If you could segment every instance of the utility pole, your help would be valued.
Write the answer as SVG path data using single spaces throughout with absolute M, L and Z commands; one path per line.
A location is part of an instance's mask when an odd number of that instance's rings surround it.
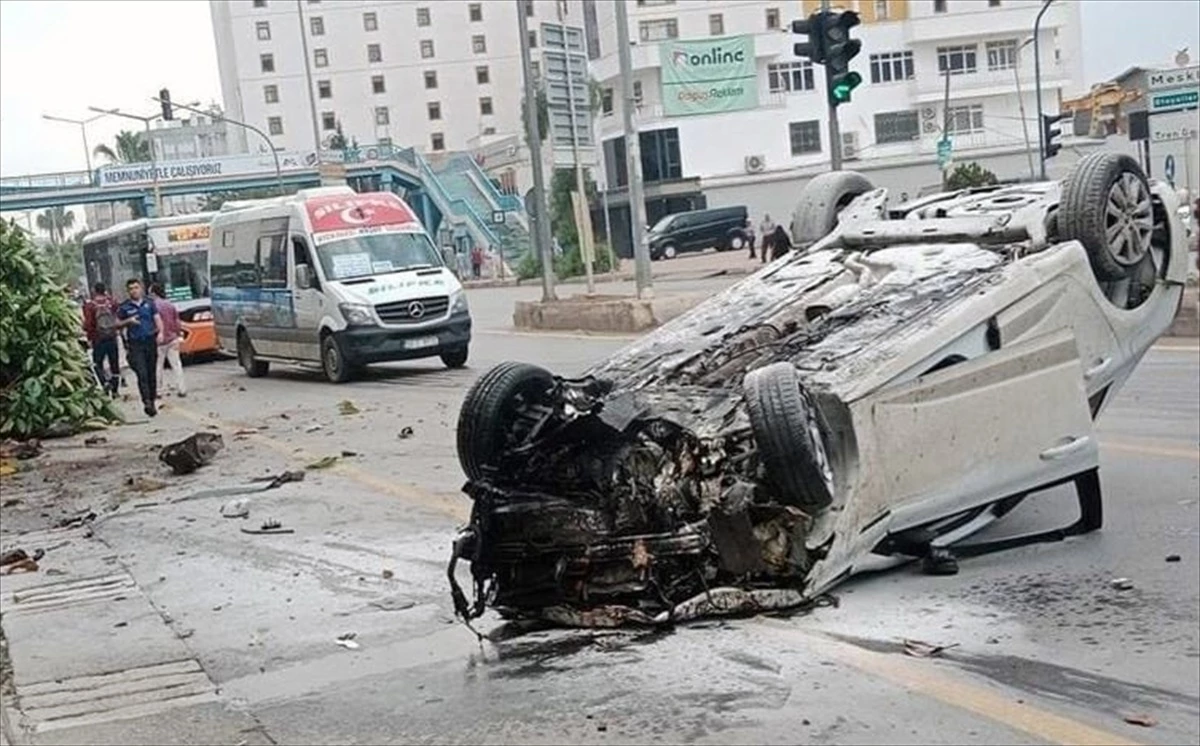
M 321 161 L 321 148 L 320 131 L 313 87 L 310 53 L 307 38 L 307 31 L 305 25 L 302 0 L 296 0 L 299 23 L 308 101 L 310 109 L 312 127 L 314 139 L 314 151 L 319 164 Z M 274 150 L 273 143 L 270 148 Z
M 1019 107 L 1019 114 L 1021 118 L 1025 144 L 1031 180 L 1037 178 L 1034 166 L 1033 156 L 1023 95 L 1020 83 L 1020 51 L 1034 41 L 1034 37 L 1030 37 L 1021 43 L 1015 51 L 1014 68 L 1014 79 Z
M 649 250 L 644 238 L 645 222 L 639 135 L 634 125 L 633 116 L 634 107 L 633 78 L 629 36 L 629 25 L 625 0 L 613 0 L 615 5 L 620 74 L 622 81 L 622 109 L 626 149 L 629 213 L 635 261 L 635 274 L 638 299 L 653 298 L 653 292 Z
M 578 248 L 585 267 L 587 292 L 589 296 L 595 293 L 592 252 L 585 251 L 585 246 L 590 246 L 592 236 L 584 237 L 585 225 L 591 222 L 584 220 L 584 213 L 588 208 L 587 193 L 580 159 L 578 143 L 578 126 L 576 122 L 576 109 L 574 97 L 573 66 L 570 46 L 563 19 L 563 2 L 557 2 L 558 21 L 563 30 L 563 52 L 566 69 L 567 91 L 571 129 L 571 140 L 576 186 L 579 202 L 576 221 Z
M 531 54 L 528 39 L 528 24 L 525 5 L 532 0 L 516 0 L 519 31 L 519 39 L 525 91 L 525 110 L 527 141 L 531 159 L 534 208 L 531 212 L 535 225 L 534 245 L 542 261 L 542 272 L 543 302 L 556 300 L 553 271 L 553 251 L 549 213 L 547 206 L 541 149 L 541 138 L 538 124 L 537 82 L 533 74 Z
M 827 96 L 828 126 L 828 135 L 830 144 L 831 160 L 831 170 L 839 172 L 842 168 L 842 160 L 840 126 L 837 107 Z M 822 12 L 828 13 L 831 5 L 830 0 L 822 0 L 821 7 Z M 825 67 L 826 77 L 832 74 L 829 67 Z
M 162 199 L 160 189 L 157 164 L 154 143 L 151 133 L 150 123 L 155 120 L 160 119 L 162 115 L 158 114 L 148 117 L 134 115 L 122 112 L 118 109 L 104 109 L 97 107 L 89 107 L 89 110 L 102 114 L 112 115 L 143 122 L 145 129 L 146 142 L 150 152 L 150 159 L 153 177 L 153 194 L 156 217 L 162 217 Z
M 1040 24 L 1043 17 L 1054 0 L 1044 0 L 1043 4 L 1036 17 L 1033 31 L 1036 101 L 1039 126 L 1039 170 L 1041 181 L 1047 179 L 1045 162 L 1046 156 L 1046 146 L 1042 123 L 1043 119 L 1040 60 Z
M 942 141 L 950 143 L 950 123 L 951 119 L 950 106 L 950 89 L 951 79 L 949 65 L 944 72 L 943 122 L 942 133 Z M 948 188 L 949 170 L 950 162 L 948 159 L 947 162 L 939 164 L 942 171 L 942 188 L 945 192 Z

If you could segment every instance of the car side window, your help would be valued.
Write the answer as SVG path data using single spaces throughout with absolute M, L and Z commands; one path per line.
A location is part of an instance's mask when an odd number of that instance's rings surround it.
M 287 286 L 287 256 L 285 236 L 280 234 L 261 236 L 258 240 L 258 249 L 256 253 L 261 286 L 265 288 L 282 288 Z

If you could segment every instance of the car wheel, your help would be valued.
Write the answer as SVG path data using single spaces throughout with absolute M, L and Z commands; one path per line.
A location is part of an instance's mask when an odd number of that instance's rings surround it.
M 849 171 L 838 171 L 819 175 L 810 180 L 802 189 L 793 213 L 791 230 L 793 243 L 799 248 L 805 248 L 828 235 L 837 225 L 839 212 L 857 197 L 875 189 L 870 181 L 860 173 Z
M 504 448 L 515 436 L 520 438 L 520 409 L 524 403 L 535 400 L 553 385 L 553 375 L 539 367 L 522 363 L 504 362 L 491 369 L 476 381 L 467 393 L 461 408 L 457 428 L 457 448 L 460 464 L 468 479 L 475 480 L 483 477 L 487 468 L 495 466 Z
M 327 334 L 322 338 L 320 347 L 323 373 L 330 382 L 337 384 L 345 383 L 351 379 L 353 374 L 353 367 L 346 360 L 341 346 L 333 334 Z
M 676 245 L 668 243 L 662 246 L 659 253 L 660 258 L 667 259 L 674 259 L 678 254 L 678 249 Z
M 746 245 L 746 240 L 744 235 L 735 231 L 734 233 L 729 234 L 724 248 L 728 250 L 742 250 Z
M 269 369 L 269 363 L 257 359 L 249 334 L 244 330 L 240 330 L 237 337 L 237 351 L 239 363 L 246 373 L 248 377 L 255 378 L 267 376 Z
M 1078 240 L 1086 250 L 1094 273 L 1101 283 L 1123 280 L 1130 277 L 1150 252 L 1154 225 L 1153 210 L 1149 185 L 1138 163 L 1131 157 L 1113 153 L 1095 153 L 1081 159 L 1063 182 L 1057 222 L 1061 240 Z
M 455 369 L 463 367 L 467 361 L 469 353 L 469 349 L 466 345 L 441 354 L 440 357 L 444 365 L 449 368 Z
M 813 400 L 804 389 L 794 366 L 787 362 L 779 362 L 751 371 L 743 380 L 743 389 L 752 430 L 768 482 L 777 490 L 779 498 L 813 515 L 829 506 L 833 499 L 833 475 L 825 443 L 826 426 Z

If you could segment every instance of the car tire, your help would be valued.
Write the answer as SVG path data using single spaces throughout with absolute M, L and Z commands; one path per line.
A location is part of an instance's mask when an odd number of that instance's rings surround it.
M 1128 156 L 1114 153 L 1093 153 L 1079 160 L 1063 182 L 1057 220 L 1060 240 L 1077 240 L 1083 245 L 1098 281 L 1109 282 L 1127 279 L 1148 254 L 1154 227 L 1153 209 L 1149 184 L 1137 161 Z
M 660 247 L 656 258 L 660 260 L 665 259 L 675 259 L 678 255 L 678 248 L 676 244 L 672 243 L 666 243 Z
M 752 430 L 767 481 L 777 492 L 780 499 L 814 516 L 833 502 L 833 477 L 825 443 L 826 425 L 810 395 L 805 391 L 794 366 L 787 362 L 779 362 L 751 371 L 743 380 L 743 389 Z
M 745 234 L 735 231 L 727 235 L 726 241 L 720 250 L 725 251 L 733 250 L 734 251 L 744 249 L 747 245 Z
M 240 330 L 237 335 L 237 354 L 239 363 L 249 378 L 257 378 L 266 376 L 269 372 L 269 363 L 257 359 L 253 344 L 248 333 L 244 330 Z
M 327 333 L 322 337 L 320 345 L 322 370 L 328 381 L 337 384 L 345 383 L 353 377 L 355 367 L 346 360 L 342 347 L 336 338 L 332 333 Z
M 484 476 L 488 468 L 496 465 L 508 438 L 508 431 L 516 422 L 516 408 L 523 401 L 547 391 L 553 384 L 553 376 L 543 368 L 522 363 L 504 362 L 491 369 L 474 383 L 464 398 L 457 425 L 457 447 L 459 462 L 468 479 L 477 480 Z
M 791 231 L 793 244 L 798 248 L 805 248 L 828 235 L 837 225 L 839 212 L 855 198 L 873 190 L 875 186 L 864 176 L 854 171 L 838 171 L 819 175 L 810 180 L 802 189 L 793 212 Z
M 447 368 L 455 369 L 462 368 L 466 364 L 469 354 L 469 347 L 465 345 L 443 353 L 439 356 L 444 364 Z

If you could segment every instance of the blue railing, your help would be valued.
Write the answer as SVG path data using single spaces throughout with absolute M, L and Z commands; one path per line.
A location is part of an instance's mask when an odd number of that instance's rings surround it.
M 491 246 L 500 246 L 499 239 L 484 221 L 465 199 L 454 198 L 449 195 L 426 160 L 418 154 L 413 152 L 424 184 L 441 199 L 443 203 L 449 207 L 452 214 L 463 215 L 469 217 Z
M 465 163 L 465 170 L 472 172 L 476 177 L 475 181 L 479 184 L 481 189 L 492 203 L 505 212 L 524 212 L 524 202 L 519 196 L 503 194 L 497 189 L 488 176 L 479 166 L 473 157 L 466 155 L 454 156 L 453 161 Z

